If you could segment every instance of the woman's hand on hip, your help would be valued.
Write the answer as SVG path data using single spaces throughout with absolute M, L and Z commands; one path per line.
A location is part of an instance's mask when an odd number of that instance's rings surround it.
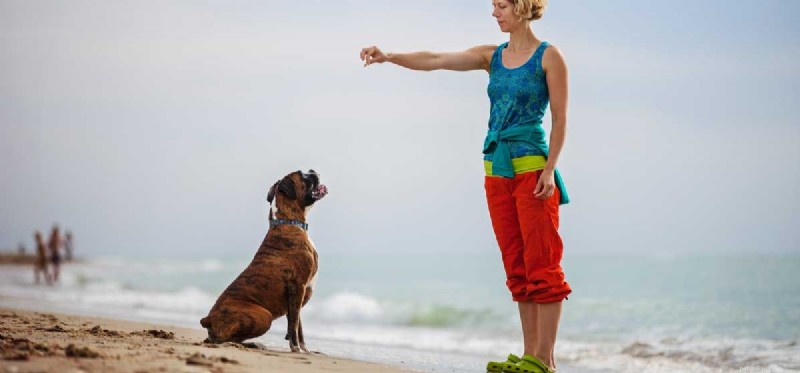
M 545 169 L 541 173 L 538 178 L 536 186 L 534 190 L 534 195 L 536 198 L 544 200 L 552 196 L 554 193 L 556 186 L 555 184 L 554 171 Z
M 370 47 L 366 47 L 361 50 L 360 55 L 361 60 L 365 62 L 365 67 L 373 63 L 382 63 L 387 61 L 387 56 L 376 46 L 372 46 Z

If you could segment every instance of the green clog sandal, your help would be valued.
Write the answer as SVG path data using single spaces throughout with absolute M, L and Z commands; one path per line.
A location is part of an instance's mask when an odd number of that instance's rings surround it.
M 502 373 L 556 373 L 548 367 L 538 359 L 532 356 L 528 355 L 524 355 L 520 361 L 514 364 L 508 362 L 503 365 Z
M 486 367 L 487 372 L 492 373 L 502 373 L 504 365 L 507 363 L 515 364 L 521 361 L 519 357 L 513 354 L 509 354 L 507 360 L 503 362 L 499 362 L 491 361 L 487 363 L 487 369 Z

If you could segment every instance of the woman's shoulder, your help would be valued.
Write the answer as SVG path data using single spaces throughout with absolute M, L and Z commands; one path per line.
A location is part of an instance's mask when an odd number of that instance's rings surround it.
M 563 58 L 563 54 L 560 48 L 555 45 L 551 43 L 546 41 L 542 41 L 543 51 L 543 57 L 546 58 L 549 56 L 554 57 L 559 57 L 559 56 Z
M 479 52 L 483 54 L 487 54 L 487 52 L 490 56 L 492 54 L 502 46 L 506 43 L 498 45 L 494 44 L 491 44 L 479 45 L 469 49 L 471 50 Z
M 484 45 L 480 45 L 470 48 L 469 51 L 478 54 L 488 63 L 490 63 L 496 50 L 503 45 L 486 44 Z
M 554 45 L 548 42 L 542 42 L 546 43 L 545 46 L 542 57 L 542 67 L 546 70 L 549 66 L 560 65 L 565 65 L 565 59 L 561 49 Z

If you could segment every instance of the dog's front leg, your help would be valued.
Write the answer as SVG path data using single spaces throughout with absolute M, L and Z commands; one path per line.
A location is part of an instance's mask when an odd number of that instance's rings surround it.
M 300 352 L 299 339 L 302 339 L 302 334 L 300 326 L 300 311 L 305 295 L 305 287 L 292 283 L 288 283 L 287 286 L 287 321 L 288 319 L 287 333 L 290 344 L 290 348 L 292 352 Z M 303 351 L 308 351 L 304 347 Z
M 298 320 L 298 333 L 299 345 L 300 349 L 307 353 L 311 353 L 310 352 L 305 343 L 303 333 L 302 324 L 301 320 Z
M 298 322 L 298 334 L 297 332 L 299 344 L 300 349 L 306 352 L 306 353 L 310 353 L 310 352 L 306 346 L 304 340 L 302 325 L 302 321 L 300 319 Z M 290 334 L 287 332 L 285 339 L 290 341 Z

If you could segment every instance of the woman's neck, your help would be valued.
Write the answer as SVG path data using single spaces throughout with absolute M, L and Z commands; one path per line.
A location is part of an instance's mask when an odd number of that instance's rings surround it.
M 515 30 L 510 33 L 510 39 L 507 48 L 512 53 L 523 51 L 528 51 L 534 48 L 539 42 L 533 33 L 529 25 L 521 25 L 519 29 Z

